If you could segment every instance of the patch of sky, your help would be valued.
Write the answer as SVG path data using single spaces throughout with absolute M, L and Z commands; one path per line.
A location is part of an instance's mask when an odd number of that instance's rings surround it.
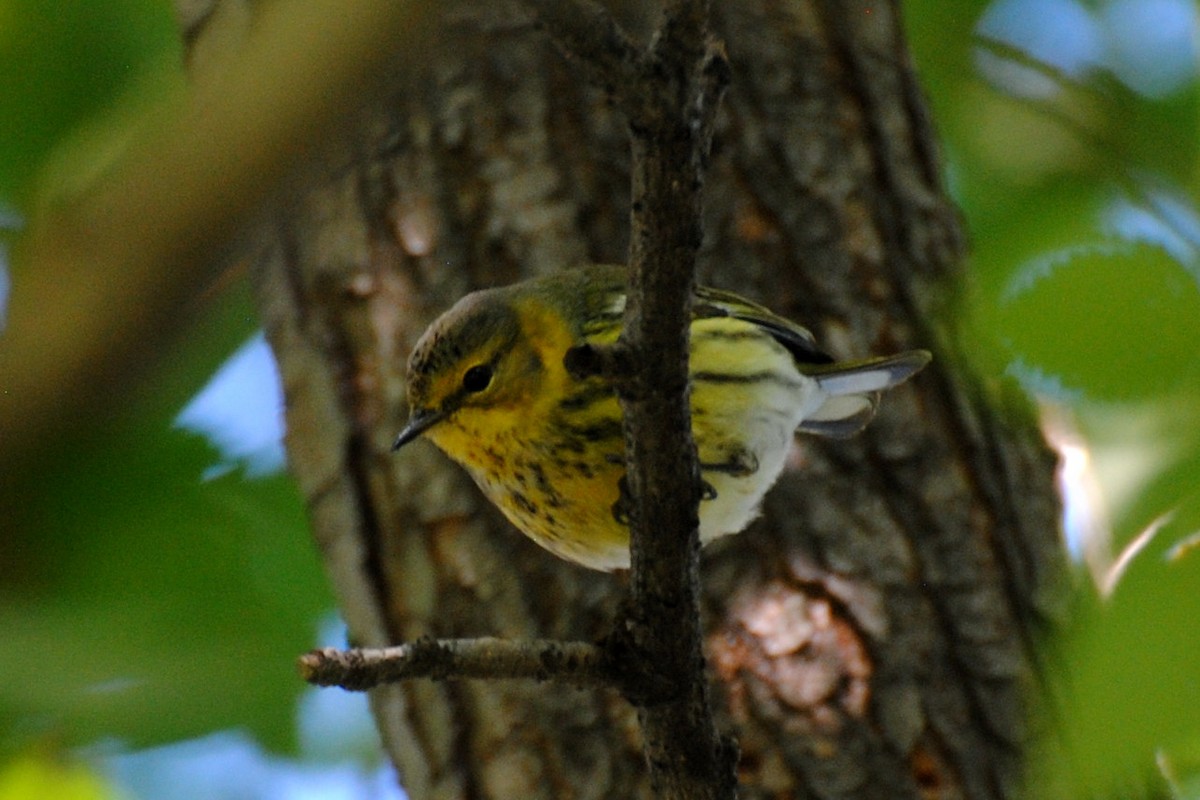
M 1112 0 L 1099 6 L 1097 14 L 1105 39 L 1104 65 L 1120 80 L 1136 92 L 1151 98 L 1161 98 L 1177 92 L 1196 79 L 1198 65 L 1197 30 L 1197 8 L 1192 0 Z
M 976 65 L 982 75 L 1000 88 L 1018 97 L 1050 99 L 1062 88 L 1061 80 L 1082 81 L 1105 69 L 1132 90 L 1150 98 L 1160 98 L 1178 91 L 1197 79 L 1198 53 L 1196 36 L 1197 10 L 1191 0 L 1109 0 L 1090 8 L 1075 0 L 998 0 L 987 7 L 977 23 L 976 33 L 984 40 L 998 43 L 1025 54 L 1026 63 L 984 46 L 976 50 Z
M 1103 35 L 1098 22 L 1089 10 L 1075 0 L 998 0 L 987 7 L 977 24 L 976 31 L 980 37 L 1007 45 L 1026 54 L 1032 60 L 1048 66 L 1068 77 L 1080 79 L 1101 60 L 1104 47 Z
M 140 751 L 111 755 L 104 760 L 106 770 L 114 782 L 132 798 L 171 798 L 175 800 L 363 800 L 404 800 L 405 795 L 398 785 L 393 770 L 385 764 L 369 767 L 353 762 L 326 764 L 306 763 L 267 754 L 252 738 L 238 731 L 223 731 L 204 737 Z
M 393 769 L 381 759 L 378 735 L 374 727 L 365 693 L 313 688 L 305 691 L 297 704 L 298 760 L 267 754 L 251 736 L 236 730 L 220 731 L 204 737 L 138 751 L 125 751 L 113 742 L 96 747 L 93 751 L 111 778 L 132 798 L 169 798 L 179 800 L 406 800 Z M 345 624 L 334 614 L 320 622 L 317 645 L 346 647 Z
M 208 469 L 203 477 L 210 479 L 226 473 L 240 465 L 248 477 L 259 477 L 277 472 L 283 468 L 285 461 L 282 439 L 284 430 L 282 389 L 277 365 L 261 331 L 251 338 L 226 361 L 197 395 L 185 406 L 174 422 L 175 426 L 205 436 L 219 452 L 222 460 Z
M 1101 230 L 1105 233 L 1132 243 L 1148 244 L 1161 247 L 1200 283 L 1200 215 L 1190 199 L 1178 192 L 1165 188 L 1148 188 L 1143 192 L 1142 202 L 1138 203 L 1123 197 L 1111 203 L 1101 214 Z

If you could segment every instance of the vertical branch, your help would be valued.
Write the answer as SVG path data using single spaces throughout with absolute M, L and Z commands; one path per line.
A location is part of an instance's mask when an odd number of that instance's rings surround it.
M 716 107 L 727 80 L 726 62 L 707 34 L 707 2 L 677 2 L 668 7 L 664 24 L 653 42 L 640 96 L 626 105 L 630 118 L 632 169 L 630 288 L 623 339 L 635 356 L 631 390 L 621 392 L 626 427 L 628 484 L 633 503 L 631 537 L 630 631 L 639 650 L 668 674 L 683 678 L 673 701 L 642 707 L 640 713 L 653 784 L 667 797 L 733 797 L 735 747 L 722 741 L 714 726 L 701 646 L 698 562 L 698 507 L 701 491 L 688 394 L 688 337 L 695 259 L 701 240 L 702 189 Z
M 597 5 L 532 1 L 541 21 L 567 55 L 582 60 L 590 76 L 615 95 L 628 117 L 631 140 L 632 192 L 630 286 L 619 358 L 611 359 L 625 418 L 627 484 L 631 529 L 631 576 L 629 604 L 608 643 L 614 658 L 626 666 L 625 693 L 639 708 L 652 782 L 659 796 L 675 798 L 722 798 L 735 796 L 735 748 L 719 736 L 713 720 L 701 646 L 698 579 L 698 508 L 701 490 L 688 393 L 688 335 L 695 257 L 701 242 L 702 189 L 716 111 L 729 76 L 723 50 L 709 36 L 707 0 L 674 0 L 666 5 L 662 23 L 647 52 L 639 54 Z

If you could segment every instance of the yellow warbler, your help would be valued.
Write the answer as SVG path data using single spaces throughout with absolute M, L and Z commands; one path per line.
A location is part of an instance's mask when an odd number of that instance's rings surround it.
M 602 377 L 573 378 L 563 364 L 566 353 L 577 346 L 612 344 L 620 334 L 626 297 L 626 269 L 619 266 L 590 266 L 504 287 L 470 293 L 430 325 L 413 350 L 407 372 L 410 419 L 395 441 L 396 449 L 423 435 L 468 470 L 478 485 L 515 526 L 551 552 L 587 567 L 604 570 L 628 567 L 629 530 L 621 508 L 620 484 L 624 473 L 622 415 L 612 384 Z M 838 362 L 817 348 L 810 331 L 732 293 L 701 287 L 693 300 L 689 358 L 691 417 L 706 492 L 699 509 L 701 541 L 742 530 L 757 514 L 762 497 L 779 476 L 795 431 L 843 438 L 859 431 L 874 415 L 879 392 L 903 382 L 930 362 L 930 353 L 919 349 L 887 357 Z

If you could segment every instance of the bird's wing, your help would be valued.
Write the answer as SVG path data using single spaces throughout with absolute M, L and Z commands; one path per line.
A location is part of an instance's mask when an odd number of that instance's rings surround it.
M 761 327 L 791 352 L 798 363 L 807 364 L 829 364 L 835 360 L 830 355 L 819 348 L 811 332 L 805 328 L 735 294 L 706 287 L 698 287 L 692 313 L 694 319 L 727 317 L 741 320 Z

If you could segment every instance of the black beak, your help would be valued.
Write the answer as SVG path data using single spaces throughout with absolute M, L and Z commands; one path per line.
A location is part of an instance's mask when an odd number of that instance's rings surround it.
M 417 438 L 427 430 L 448 416 L 447 412 L 431 409 L 417 409 L 412 412 L 408 421 L 396 438 L 392 446 L 393 452 Z

